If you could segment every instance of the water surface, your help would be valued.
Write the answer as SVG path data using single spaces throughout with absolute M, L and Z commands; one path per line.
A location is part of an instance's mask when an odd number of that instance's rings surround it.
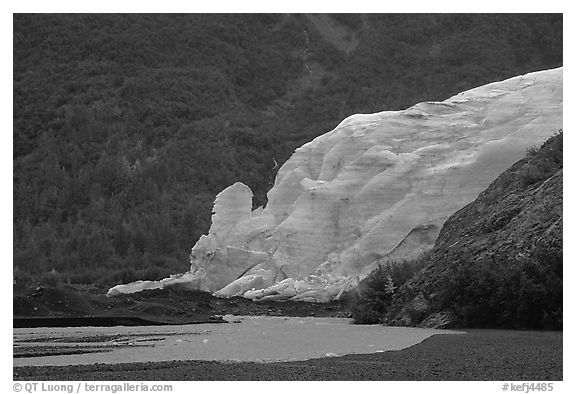
M 253 316 L 248 317 L 227 316 L 228 324 L 209 324 L 176 326 L 49 328 L 14 329 L 14 345 L 18 350 L 51 349 L 89 349 L 102 351 L 90 353 L 14 358 L 14 366 L 47 365 L 66 365 L 155 361 L 187 360 L 250 361 L 264 362 L 305 360 L 320 357 L 381 352 L 392 350 L 400 350 L 416 344 L 435 334 L 456 334 L 458 331 L 351 324 L 351 319 L 333 318 Z

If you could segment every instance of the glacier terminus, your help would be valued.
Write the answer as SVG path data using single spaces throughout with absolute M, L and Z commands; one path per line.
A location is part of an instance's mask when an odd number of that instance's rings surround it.
M 502 172 L 525 155 L 527 149 L 539 145 L 562 128 L 563 68 L 558 68 L 519 76 L 466 91 L 441 102 L 422 102 L 405 110 L 353 115 L 343 121 L 333 130 L 300 147 L 279 170 L 265 206 L 252 210 L 252 192 L 248 186 L 237 182 L 224 190 L 215 198 L 211 229 L 197 241 L 190 254 L 190 271 L 158 281 L 139 281 L 110 288 L 108 296 L 176 285 L 196 290 L 208 291 L 219 297 L 241 296 L 255 300 L 293 300 L 324 302 L 337 299 L 353 288 L 382 262 L 410 260 L 431 249 L 444 221 L 452 214 L 469 203 Z

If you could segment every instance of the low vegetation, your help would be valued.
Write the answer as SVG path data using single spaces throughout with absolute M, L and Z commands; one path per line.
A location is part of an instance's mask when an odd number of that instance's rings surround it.
M 364 280 L 360 283 L 357 298 L 353 301 L 352 308 L 352 314 L 354 322 L 358 324 L 374 324 L 381 323 L 383 317 L 386 313 L 392 302 L 397 289 L 403 285 L 408 280 L 419 270 L 425 258 L 424 257 L 415 261 L 404 262 L 389 262 L 383 263 Z
M 444 286 L 438 301 L 441 309 L 451 308 L 460 320 L 461 326 L 482 328 L 491 327 L 544 329 L 562 329 L 562 271 L 562 253 L 552 249 L 538 249 L 535 257 L 516 260 L 500 259 L 496 256 L 491 259 L 487 259 L 461 266 Z

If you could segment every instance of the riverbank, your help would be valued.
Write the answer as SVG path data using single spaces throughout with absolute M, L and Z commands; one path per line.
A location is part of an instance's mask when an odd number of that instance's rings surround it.
M 314 381 L 343 380 L 507 380 L 555 381 L 563 379 L 563 332 L 516 331 L 510 330 L 466 330 L 465 335 L 435 335 L 407 349 L 379 353 L 322 358 L 303 361 L 274 363 L 195 361 L 151 362 L 108 365 L 100 364 L 73 366 L 22 367 L 13 369 L 14 380 L 128 380 L 132 381 L 151 380 L 187 380 L 196 381 L 219 380 L 310 380 Z
M 49 327 L 98 325 L 99 326 L 122 325 L 138 325 L 143 321 L 170 325 L 193 324 L 220 320 L 219 316 L 228 314 L 245 316 L 332 317 L 351 317 L 350 307 L 346 302 L 334 301 L 321 304 L 295 301 L 277 302 L 273 301 L 255 302 L 239 297 L 225 299 L 215 297 L 208 293 L 196 291 L 190 291 L 173 287 L 159 290 L 149 290 L 131 294 L 123 294 L 112 297 L 106 297 L 106 289 L 92 288 L 81 288 L 69 285 L 62 287 L 39 287 L 19 290 L 13 289 L 13 327 Z

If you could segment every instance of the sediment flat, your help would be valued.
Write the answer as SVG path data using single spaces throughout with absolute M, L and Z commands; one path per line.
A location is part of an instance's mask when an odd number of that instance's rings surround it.
M 221 318 L 213 317 L 202 319 L 198 319 L 194 320 L 190 319 L 184 322 L 172 323 L 131 316 L 91 316 L 89 317 L 41 317 L 19 318 L 13 318 L 13 328 L 28 328 L 51 327 L 85 327 L 89 326 L 94 327 L 132 326 L 159 326 L 214 323 L 223 322 Z
M 398 380 L 402 381 L 427 380 L 507 380 L 558 381 L 563 379 L 563 332 L 498 330 L 465 330 L 465 335 L 435 335 L 414 346 L 402 350 L 368 354 L 360 354 L 313 359 L 304 361 L 267 363 L 245 362 L 191 361 L 148 362 L 116 364 L 112 365 L 100 364 L 68 366 L 18 367 L 13 369 L 14 380 L 154 380 L 191 381 L 230 380 L 253 381 L 262 380 L 275 381 L 296 380 L 319 381 L 342 380 Z

